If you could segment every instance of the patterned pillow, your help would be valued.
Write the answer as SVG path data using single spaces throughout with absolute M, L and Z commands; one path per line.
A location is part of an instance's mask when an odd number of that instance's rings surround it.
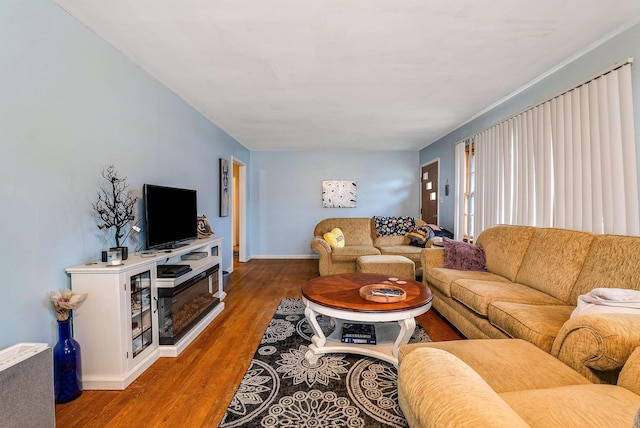
M 345 245 L 345 240 L 343 232 L 339 228 L 335 228 L 330 231 L 324 234 L 323 237 L 329 244 L 331 248 L 343 248 Z
M 424 248 L 428 240 L 435 236 L 434 232 L 429 226 L 425 225 L 405 234 L 410 240 L 410 245 Z
M 445 260 L 443 268 L 470 271 L 488 271 L 486 264 L 486 259 L 484 250 L 482 246 L 470 244 L 465 242 L 455 241 L 448 238 L 443 238 L 444 246 L 444 256 Z
M 392 217 L 374 216 L 377 237 L 384 236 L 390 236 L 403 235 L 416 229 L 415 218 L 408 216 L 400 216 Z

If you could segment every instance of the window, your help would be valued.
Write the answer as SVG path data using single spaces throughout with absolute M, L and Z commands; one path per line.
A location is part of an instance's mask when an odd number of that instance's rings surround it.
M 464 219 L 463 240 L 472 243 L 474 240 L 474 224 L 473 220 L 474 216 L 475 179 L 475 153 L 473 140 L 469 140 L 469 142 L 465 144 L 465 179 L 464 202 Z
M 497 224 L 511 224 L 565 228 L 600 233 L 640 235 L 638 196 L 638 182 L 631 88 L 631 63 L 627 61 L 619 64 L 563 93 L 480 132 L 456 145 L 456 239 L 472 241 L 482 230 Z

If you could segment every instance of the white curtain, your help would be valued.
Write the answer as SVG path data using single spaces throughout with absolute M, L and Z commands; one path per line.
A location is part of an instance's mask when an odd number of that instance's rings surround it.
M 640 218 L 638 210 L 638 197 L 637 174 L 631 81 L 631 65 L 627 64 L 556 98 L 550 102 L 554 119 L 551 129 L 557 170 L 555 188 L 557 206 L 554 222 L 555 226 L 592 232 L 636 235 L 640 234 Z
M 457 240 L 462 241 L 464 237 L 465 207 L 465 198 L 464 198 L 466 178 L 466 166 L 465 143 L 464 141 L 455 145 L 455 208 L 454 239 Z
M 476 135 L 476 191 L 474 221 L 475 236 L 477 236 L 485 229 L 498 224 L 511 222 L 513 194 L 512 147 L 510 124 L 505 121 Z
M 550 126 L 551 114 L 550 104 L 546 103 L 529 110 L 509 120 L 512 129 L 511 148 L 514 161 L 513 167 L 506 165 L 505 169 L 511 169 L 513 174 L 513 182 L 512 193 L 514 201 L 510 215 L 504 223 L 549 227 L 553 225 L 553 213 L 554 201 L 553 186 L 554 180 L 551 130 Z
M 497 146 L 495 138 L 495 126 L 482 132 L 476 136 L 475 154 L 476 158 L 476 192 L 474 222 L 474 230 L 478 235 L 485 229 L 498 223 L 496 218 L 497 196 L 497 177 L 499 174 L 499 160 L 496 151 Z
M 476 134 L 476 163 L 477 181 L 474 219 L 476 237 L 482 230 L 497 224 L 514 224 L 575 229 L 591 232 L 640 235 L 640 223 L 631 80 L 631 64 L 626 64 L 591 81 Z

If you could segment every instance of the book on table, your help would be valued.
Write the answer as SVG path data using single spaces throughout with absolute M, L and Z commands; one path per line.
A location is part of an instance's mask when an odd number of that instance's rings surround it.
M 342 332 L 341 339 L 343 343 L 364 344 L 376 345 L 376 341 L 375 326 L 372 324 L 344 323 L 342 327 Z

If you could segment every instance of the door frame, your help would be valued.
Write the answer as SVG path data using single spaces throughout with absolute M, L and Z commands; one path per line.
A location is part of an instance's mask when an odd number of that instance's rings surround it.
M 438 219 L 439 224 L 441 220 L 440 215 L 440 210 L 441 200 L 442 196 L 440 188 L 440 178 L 441 174 L 440 163 L 440 158 L 438 157 L 430 161 L 425 163 L 421 164 L 419 168 L 419 185 L 420 189 L 419 194 L 419 210 L 421 220 L 422 218 L 422 184 L 423 180 L 422 175 L 422 169 L 434 163 L 438 163 L 438 175 L 437 179 L 438 185 L 437 191 L 438 197 L 436 207 Z
M 238 186 L 238 230 L 238 243 L 239 247 L 238 262 L 246 262 L 250 260 L 247 255 L 246 230 L 246 201 L 247 189 L 246 164 L 235 157 L 231 156 L 231 166 L 233 171 L 233 165 L 236 164 L 239 166 Z M 231 206 L 233 210 L 235 206 L 233 199 L 235 196 L 235 192 L 231 192 L 232 198 Z M 233 252 L 233 241 L 231 247 Z M 233 220 L 232 222 L 232 230 L 233 228 Z

